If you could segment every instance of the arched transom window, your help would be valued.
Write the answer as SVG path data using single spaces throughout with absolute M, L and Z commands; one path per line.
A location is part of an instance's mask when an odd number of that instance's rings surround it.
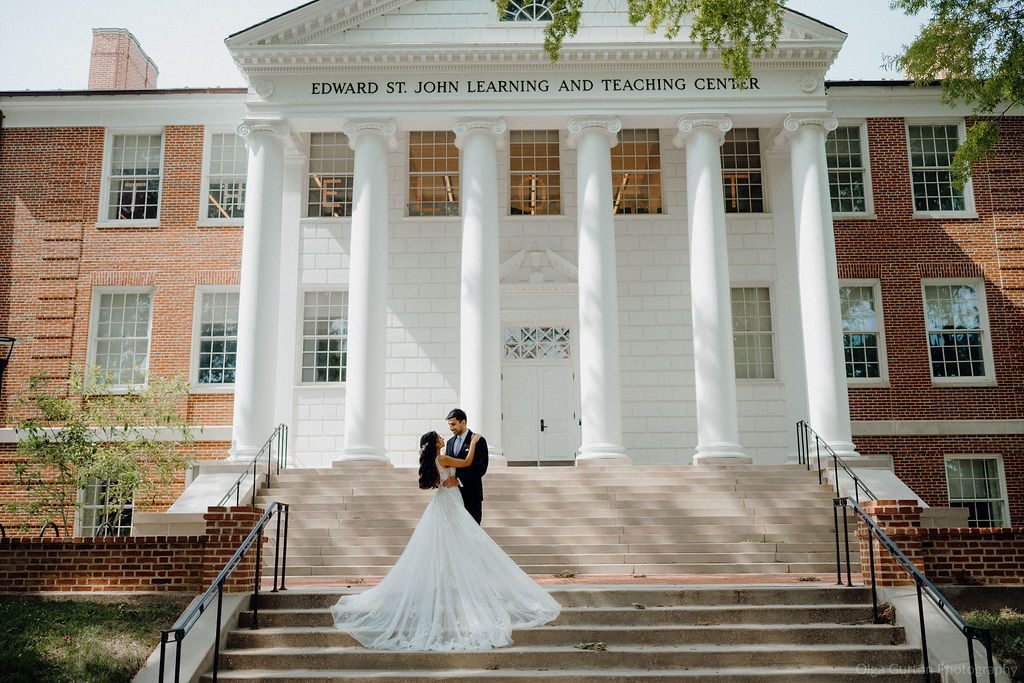
M 509 0 L 504 14 L 501 20 L 506 21 L 526 22 L 535 21 L 548 21 L 552 19 L 553 15 L 551 9 L 552 0 Z

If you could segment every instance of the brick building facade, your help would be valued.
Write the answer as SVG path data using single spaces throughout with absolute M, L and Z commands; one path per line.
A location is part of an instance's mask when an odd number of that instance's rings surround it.
M 412 466 L 418 434 L 440 427 L 448 408 L 461 404 L 492 443 L 496 462 L 785 462 L 795 454 L 794 422 L 805 418 L 843 456 L 890 455 L 895 474 L 930 506 L 968 506 L 974 525 L 1016 526 L 1024 513 L 1024 356 L 1017 343 L 1024 324 L 1024 224 L 1020 223 L 1024 118 L 1007 116 L 995 157 L 980 164 L 962 195 L 949 183 L 949 156 L 971 122 L 967 112 L 940 104 L 938 87 L 912 88 L 901 82 L 824 82 L 844 33 L 791 11 L 779 48 L 756 67 L 756 80 L 739 88 L 709 56 L 646 33 L 609 9 L 552 66 L 538 49 L 540 29 L 524 21 L 513 38 L 483 0 L 453 4 L 464 28 L 440 29 L 430 10 L 411 5 L 350 16 L 344 3 L 321 0 L 229 37 L 228 46 L 252 86 L 247 90 L 157 90 L 148 59 L 128 33 L 115 63 L 142 64 L 133 79 L 106 81 L 101 90 L 0 94 L 0 332 L 18 340 L 0 398 L 6 424 L 0 445 L 0 493 L 11 498 L 17 398 L 34 374 L 66 374 L 68 364 L 100 363 L 130 385 L 150 373 L 189 377 L 188 418 L 204 428 L 199 448 L 205 457 L 245 457 L 281 422 L 291 425 L 292 462 L 301 467 L 372 458 Z M 423 47 L 423 32 L 444 32 L 446 48 Z

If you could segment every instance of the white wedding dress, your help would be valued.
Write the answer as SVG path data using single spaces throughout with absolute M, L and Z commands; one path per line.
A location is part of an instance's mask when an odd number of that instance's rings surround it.
M 357 594 L 342 597 L 331 609 L 335 627 L 349 633 L 367 648 L 425 651 L 481 650 L 510 645 L 512 629 L 543 625 L 560 614 L 560 605 L 525 573 L 486 533 L 465 510 L 460 492 L 455 488 L 441 487 L 436 491 L 397 562 L 377 586 Z M 438 466 L 442 481 L 455 473 L 453 469 Z

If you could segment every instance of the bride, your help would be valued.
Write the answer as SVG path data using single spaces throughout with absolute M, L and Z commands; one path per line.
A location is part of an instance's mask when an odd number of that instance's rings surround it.
M 438 488 L 395 565 L 377 586 L 360 593 L 342 597 L 331 609 L 335 627 L 348 632 L 368 648 L 425 651 L 480 650 L 510 645 L 512 629 L 538 626 L 556 618 L 561 606 L 533 580 L 494 542 L 465 509 L 461 496 L 455 487 L 439 487 L 440 482 L 454 475 L 454 468 L 471 466 L 479 434 L 473 434 L 468 457 L 464 460 L 440 454 L 446 442 L 433 430 L 420 438 L 419 486 L 423 489 Z

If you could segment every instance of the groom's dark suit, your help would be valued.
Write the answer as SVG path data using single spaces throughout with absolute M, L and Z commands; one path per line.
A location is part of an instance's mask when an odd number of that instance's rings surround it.
M 482 478 L 486 473 L 488 465 L 488 447 L 485 439 L 481 437 L 477 444 L 472 464 L 468 467 L 456 469 L 456 475 L 461 484 L 460 489 L 465 508 L 479 524 L 482 519 L 482 503 L 483 497 Z M 456 436 L 447 440 L 446 454 L 452 457 L 465 460 L 468 456 L 473 432 L 467 429 L 465 433 L 463 443 L 459 453 L 454 453 Z

